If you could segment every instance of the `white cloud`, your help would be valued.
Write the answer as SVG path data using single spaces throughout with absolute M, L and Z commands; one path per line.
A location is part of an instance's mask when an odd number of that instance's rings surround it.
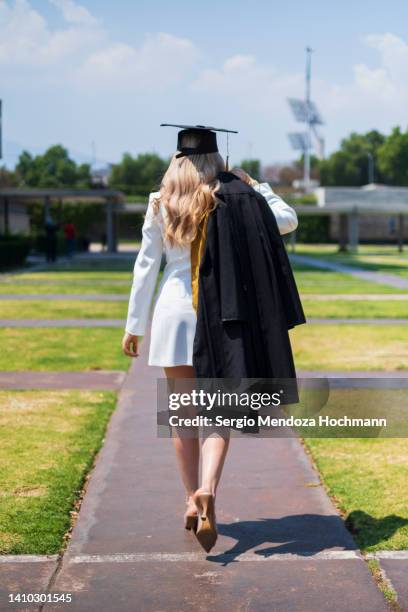
M 383 107 L 388 107 L 393 110 L 401 105 L 407 106 L 408 100 L 408 44 L 398 37 L 389 33 L 379 35 L 370 35 L 365 38 L 366 44 L 375 49 L 379 56 L 379 67 L 370 68 L 364 64 L 358 64 L 354 66 L 354 90 L 349 93 L 357 98 L 370 99 L 372 104 L 378 103 Z
M 162 90 L 184 78 L 196 61 L 199 54 L 197 49 L 191 41 L 164 33 L 160 33 L 147 36 L 139 48 L 127 44 L 119 43 L 113 43 L 92 53 L 86 59 L 78 72 L 77 77 L 78 82 L 89 87 L 105 88 L 107 83 L 128 90 L 137 90 L 143 87 L 148 87 L 151 91 Z
M 406 86 L 408 81 L 408 43 L 397 36 L 389 33 L 378 35 L 370 35 L 366 37 L 365 42 L 370 46 L 379 52 L 381 65 L 391 81 L 395 84 L 399 83 Z
M 97 23 L 96 18 L 83 6 L 77 3 L 72 0 L 49 0 L 51 4 L 58 8 L 62 13 L 64 18 L 67 22 L 76 24 L 93 25 Z
M 64 29 L 51 31 L 42 15 L 33 9 L 27 0 L 14 0 L 13 2 L 0 2 L 0 29 L 1 33 L 0 46 L 0 63 L 4 66 L 45 66 L 58 64 L 62 61 L 71 58 L 75 53 L 86 50 L 100 41 L 103 36 L 103 32 L 97 28 L 90 26 L 69 26 Z M 58 66 L 59 71 L 62 66 Z
M 408 44 L 400 38 L 390 33 L 365 36 L 364 43 L 377 52 L 377 63 L 372 67 L 362 63 L 355 64 L 352 68 L 353 79 L 347 84 L 341 85 L 332 84 L 321 94 L 329 112 L 342 113 L 353 122 L 348 113 L 355 113 L 355 120 L 360 121 L 364 127 L 370 122 L 381 129 L 389 129 L 389 125 L 394 125 L 399 123 L 406 124 L 406 109 L 408 105 Z
M 280 113 L 286 106 L 286 97 L 302 93 L 303 83 L 303 76 L 299 74 L 287 75 L 279 73 L 274 67 L 258 63 L 254 56 L 236 55 L 226 59 L 220 69 L 205 69 L 192 84 L 192 91 L 229 98 L 233 104 L 259 111 L 270 113 L 279 109 Z
M 111 40 L 101 25 L 86 8 L 70 0 L 50 0 L 62 13 L 68 25 L 58 29 L 52 29 L 42 15 L 31 7 L 28 0 L 0 1 L 0 72 L 8 71 L 13 82 L 19 79 L 24 82 L 28 70 L 36 69 L 36 80 L 48 79 L 81 89 L 98 91 L 113 87 L 123 91 L 139 91 L 142 87 L 146 92 L 161 91 L 183 79 L 194 65 L 199 55 L 197 48 L 190 40 L 165 33 L 150 34 L 137 46 Z

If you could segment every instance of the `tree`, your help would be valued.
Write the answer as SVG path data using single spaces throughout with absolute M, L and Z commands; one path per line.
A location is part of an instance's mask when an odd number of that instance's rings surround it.
M 134 158 L 131 154 L 125 153 L 122 158 L 121 162 L 113 167 L 109 182 L 111 187 L 119 189 L 128 194 L 143 197 L 147 197 L 150 192 L 158 189 L 160 184 L 161 179 L 167 168 L 169 162 L 154 153 L 141 154 Z
M 301 173 L 298 167 L 295 164 L 291 166 L 286 165 L 281 168 L 279 174 L 279 185 L 287 187 L 292 187 L 294 180 L 303 178 L 303 170 Z
M 312 154 L 310 156 L 310 175 L 311 179 L 319 179 L 320 175 L 319 170 L 321 161 L 316 155 Z M 304 156 L 303 152 L 299 159 L 294 163 L 294 167 L 298 169 L 300 176 L 299 178 L 303 179 L 304 175 Z
M 246 159 L 241 161 L 241 168 L 247 172 L 254 179 L 259 181 L 261 178 L 260 173 L 261 175 L 261 165 L 259 160 L 255 159 Z
M 373 130 L 364 134 L 360 134 L 353 132 L 349 137 L 342 140 L 340 150 L 336 151 L 326 159 L 321 161 L 319 165 L 321 184 L 327 186 L 360 186 L 369 183 L 369 156 L 372 155 L 375 169 L 375 182 L 383 182 L 385 177 L 378 165 L 378 154 L 380 148 L 386 140 L 385 136 L 376 130 Z
M 24 151 L 20 156 L 16 167 L 16 171 L 24 185 L 32 187 L 44 188 L 51 187 L 63 187 L 86 188 L 91 186 L 90 166 L 86 164 L 77 165 L 75 161 L 70 158 L 67 149 L 59 145 L 54 145 L 47 150 L 43 155 L 38 155 L 34 157 L 28 152 Z
M 4 166 L 0 168 L 0 188 L 16 187 L 18 184 L 18 180 L 15 172 L 9 170 Z
M 383 144 L 379 147 L 378 154 L 378 164 L 381 171 L 387 178 L 390 184 L 405 186 L 408 185 L 408 130 L 402 133 L 399 127 L 395 127 Z

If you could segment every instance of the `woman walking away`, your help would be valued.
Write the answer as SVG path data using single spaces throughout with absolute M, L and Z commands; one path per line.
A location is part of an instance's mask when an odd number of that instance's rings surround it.
M 214 241 L 215 218 L 221 231 L 224 227 L 222 217 L 216 217 L 220 205 L 228 210 L 232 186 L 246 197 L 254 195 L 262 200 L 255 205 L 266 206 L 269 225 L 277 228 L 275 240 L 281 240 L 280 236 L 297 228 L 296 213 L 264 183 L 253 183 L 248 175 L 242 174 L 243 181 L 235 174 L 227 172 L 224 161 L 218 151 L 215 128 L 206 128 L 202 126 L 175 126 L 184 128 L 178 134 L 177 149 L 162 180 L 160 191 L 150 194 L 143 230 L 142 245 L 135 263 L 125 331 L 122 344 L 125 354 L 131 357 L 138 357 L 138 336 L 145 335 L 163 252 L 166 258 L 166 263 L 155 301 L 152 319 L 148 364 L 163 368 L 172 391 L 183 392 L 193 389 L 196 376 L 213 376 L 214 365 L 211 360 L 214 353 L 203 330 L 203 304 L 214 288 L 212 283 L 220 270 L 211 269 L 205 285 L 201 282 L 200 265 L 208 265 L 208 249 Z M 181 476 L 186 492 L 185 528 L 192 529 L 203 548 L 208 551 L 214 546 L 217 536 L 215 513 L 215 498 L 229 444 L 229 430 L 217 428 L 206 430 L 200 445 L 198 430 L 191 429 L 187 433 L 173 427 L 172 437 Z M 283 356 L 291 366 L 285 371 L 293 373 L 291 353 Z M 222 365 L 222 357 L 218 362 L 221 375 L 231 375 Z M 290 300 L 296 293 L 296 287 L 290 286 Z M 202 466 L 200 482 L 199 477 L 200 454 Z M 239 352 L 235 363 L 243 361 Z M 217 323 L 228 331 L 221 319 Z M 302 321 L 302 312 L 294 324 Z M 288 325 L 282 320 L 286 335 Z M 237 375 L 242 376 L 242 369 L 238 368 Z M 218 265 L 223 265 L 221 256 Z M 245 343 L 240 344 L 245 352 Z

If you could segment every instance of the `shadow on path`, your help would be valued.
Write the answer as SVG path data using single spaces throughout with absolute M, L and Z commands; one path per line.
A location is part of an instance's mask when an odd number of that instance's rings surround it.
M 346 526 L 355 538 L 360 548 L 365 549 L 376 545 L 380 542 L 388 541 L 400 528 L 408 525 L 408 519 L 394 514 L 389 515 L 382 518 L 376 518 L 360 510 L 355 510 L 349 514 L 345 522 Z
M 236 540 L 235 544 L 229 549 L 218 555 L 208 555 L 206 560 L 225 565 L 234 562 L 237 557 L 251 550 L 256 554 L 266 558 L 279 554 L 291 554 L 308 557 L 330 549 L 343 550 L 358 550 L 351 537 L 348 542 L 345 536 L 344 522 L 338 515 L 324 516 L 316 514 L 300 514 L 283 517 L 278 519 L 264 518 L 252 521 L 244 521 L 227 524 L 218 524 L 219 534 Z M 346 524 L 353 533 L 360 533 L 364 528 L 364 536 L 360 536 L 366 548 L 388 539 L 400 528 L 408 524 L 408 520 L 394 515 L 390 515 L 381 519 L 376 519 L 361 511 L 355 511 L 348 517 Z
M 222 554 L 207 557 L 207 560 L 227 564 L 243 553 L 253 549 L 256 554 L 267 557 L 277 554 L 292 554 L 309 556 L 328 549 L 335 548 L 343 550 L 357 550 L 352 538 L 345 538 L 344 524 L 341 518 L 335 515 L 325 516 L 314 514 L 298 514 L 275 519 L 267 518 L 251 521 L 244 521 L 227 524 L 218 524 L 219 534 L 236 540 L 236 543 Z M 266 544 L 271 544 L 264 548 L 257 548 Z

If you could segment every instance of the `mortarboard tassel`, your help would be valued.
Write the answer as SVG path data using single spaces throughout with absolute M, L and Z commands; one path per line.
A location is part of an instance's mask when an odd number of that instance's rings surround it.
M 228 131 L 226 135 L 227 141 L 227 147 L 226 164 L 226 170 L 228 173 L 229 169 L 229 136 Z

